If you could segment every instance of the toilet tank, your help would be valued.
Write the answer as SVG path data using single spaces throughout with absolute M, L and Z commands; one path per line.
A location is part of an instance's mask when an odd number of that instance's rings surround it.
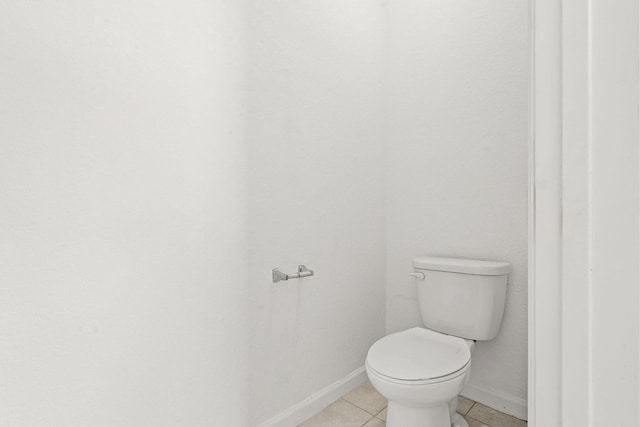
M 413 262 L 419 307 L 424 324 L 427 328 L 458 337 L 483 341 L 493 339 L 497 334 L 501 325 L 504 311 L 507 281 L 511 265 L 506 262 L 438 257 L 415 257 Z

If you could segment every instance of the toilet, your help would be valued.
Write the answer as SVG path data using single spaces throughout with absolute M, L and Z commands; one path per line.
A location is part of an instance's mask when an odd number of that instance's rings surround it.
M 487 341 L 495 338 L 501 326 L 504 310 L 507 280 L 511 265 L 507 262 L 437 257 L 418 257 L 413 259 L 413 277 L 416 283 L 418 303 L 424 327 L 416 327 L 386 336 L 373 344 L 368 352 L 366 360 L 366 372 L 373 386 L 388 400 L 387 427 L 468 427 L 467 422 L 456 411 L 458 396 L 470 377 L 471 357 L 476 341 Z

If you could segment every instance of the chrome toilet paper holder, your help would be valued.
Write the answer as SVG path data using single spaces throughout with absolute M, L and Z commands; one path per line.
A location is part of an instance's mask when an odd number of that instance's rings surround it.
M 274 284 L 280 281 L 287 281 L 287 280 L 300 278 L 314 276 L 314 271 L 309 269 L 304 265 L 298 265 L 298 273 L 287 274 L 282 272 L 277 268 L 272 269 L 272 279 Z

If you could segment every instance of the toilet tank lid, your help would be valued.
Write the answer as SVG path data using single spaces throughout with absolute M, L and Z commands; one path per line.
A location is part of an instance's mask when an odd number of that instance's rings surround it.
M 420 269 L 468 274 L 487 275 L 501 275 L 508 274 L 510 270 L 510 264 L 506 262 L 472 259 L 467 259 L 443 257 L 424 256 L 422 257 L 417 257 L 413 259 L 413 268 Z

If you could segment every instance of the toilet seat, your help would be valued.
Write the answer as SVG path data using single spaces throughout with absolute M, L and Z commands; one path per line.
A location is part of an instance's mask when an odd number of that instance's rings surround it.
M 417 385 L 446 381 L 465 373 L 471 358 L 469 347 L 464 339 L 447 335 L 426 329 L 417 327 L 402 332 L 391 334 L 377 341 L 370 349 L 367 356 L 367 367 L 378 375 L 391 381 Z

